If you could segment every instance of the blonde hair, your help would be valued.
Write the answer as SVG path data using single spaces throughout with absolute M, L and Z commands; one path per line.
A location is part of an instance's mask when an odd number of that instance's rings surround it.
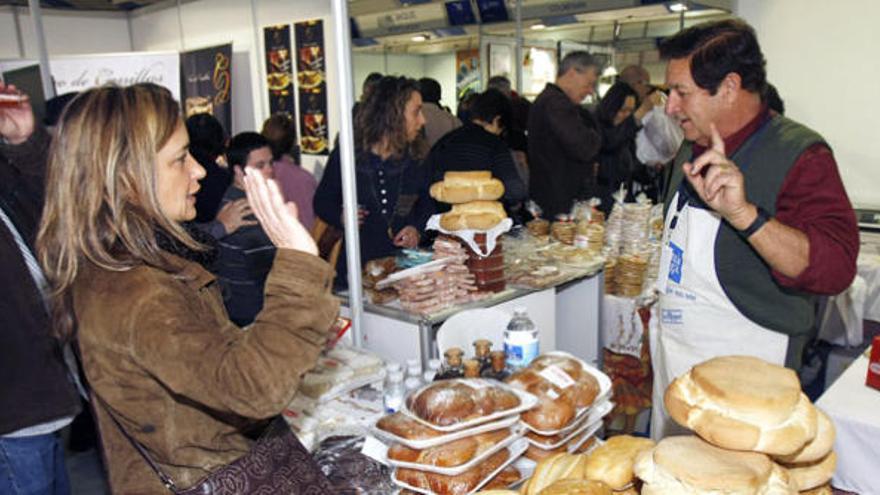
M 105 86 L 86 91 L 75 98 L 62 113 L 50 151 L 47 176 L 46 201 L 37 240 L 37 253 L 52 290 L 52 312 L 56 334 L 63 339 L 73 336 L 75 324 L 70 291 L 86 260 L 106 270 L 123 271 L 143 263 L 169 271 L 175 271 L 157 243 L 156 232 L 161 230 L 191 249 L 203 249 L 180 225 L 161 212 L 156 189 L 156 155 L 182 123 L 180 108 L 168 90 L 153 84 L 138 84 L 129 87 Z

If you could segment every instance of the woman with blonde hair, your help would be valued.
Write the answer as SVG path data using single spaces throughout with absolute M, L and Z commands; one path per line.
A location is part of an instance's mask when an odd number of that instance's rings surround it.
M 294 204 L 284 204 L 276 184 L 252 172 L 244 179 L 251 207 L 278 251 L 266 285 L 266 305 L 246 332 L 229 321 L 215 279 L 200 263 L 205 248 L 191 238 L 180 224 L 195 217 L 195 194 L 204 171 L 188 152 L 188 138 L 179 107 L 167 90 L 148 83 L 125 87 L 106 86 L 84 92 L 69 104 L 59 123 L 50 158 L 45 210 L 38 238 L 38 254 L 52 288 L 54 319 L 61 336 L 77 338 L 86 375 L 90 383 L 113 493 L 165 493 L 160 476 L 166 476 L 179 488 L 192 487 L 248 453 L 253 443 L 242 433 L 257 420 L 278 415 L 295 394 L 300 376 L 314 365 L 339 307 L 329 291 L 333 269 L 315 255 L 318 248 L 298 221 Z

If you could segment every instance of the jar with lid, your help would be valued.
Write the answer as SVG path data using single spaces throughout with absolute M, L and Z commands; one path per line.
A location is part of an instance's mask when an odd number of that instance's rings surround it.
M 506 356 L 504 351 L 492 351 L 490 357 L 491 367 L 480 374 L 485 378 L 489 378 L 503 381 L 511 374 L 509 369 L 507 369 L 506 362 Z
M 445 361 L 444 365 L 434 379 L 435 381 L 444 379 L 459 378 L 463 376 L 463 363 L 462 365 L 463 352 L 461 348 L 453 347 L 444 352 L 444 357 Z
M 480 362 L 480 373 L 487 369 L 491 369 L 491 360 L 490 355 L 492 342 L 487 339 L 478 339 L 473 343 L 475 350 L 475 358 Z
M 464 378 L 480 378 L 480 361 L 476 359 L 468 359 L 464 361 Z

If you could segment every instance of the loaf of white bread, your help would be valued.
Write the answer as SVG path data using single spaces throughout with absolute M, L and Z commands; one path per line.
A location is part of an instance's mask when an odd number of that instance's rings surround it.
M 488 230 L 494 227 L 507 217 L 502 204 L 496 201 L 489 201 L 480 200 L 457 204 L 453 204 L 452 209 L 441 216 L 440 223 L 441 227 L 447 231 L 468 230 Z
M 711 359 L 695 366 L 685 374 L 676 378 L 666 391 L 664 401 L 667 411 L 676 422 L 694 431 L 706 441 L 726 449 L 760 452 L 780 456 L 794 455 L 815 438 L 817 429 L 817 410 L 801 391 L 799 380 L 794 371 L 749 356 L 724 356 Z
M 641 452 L 652 449 L 655 445 L 653 440 L 626 435 L 619 435 L 610 438 L 591 453 L 587 459 L 586 470 L 586 478 L 590 480 L 601 481 L 614 490 L 619 491 L 627 489 L 634 481 L 633 466 L 636 458 Z
M 672 436 L 662 440 L 652 449 L 644 451 L 638 455 L 634 467 L 635 473 L 643 482 L 641 494 L 646 495 L 794 495 L 798 493 L 796 485 L 787 471 L 770 460 L 767 455 L 754 452 L 741 452 L 722 449 L 710 444 L 695 436 Z
M 493 201 L 501 198 L 504 193 L 504 187 L 501 181 L 492 177 L 491 172 L 487 171 L 449 171 L 444 174 L 444 179 L 431 185 L 430 191 L 431 197 L 438 201 L 451 204 L 458 204 L 476 201 Z
M 792 464 L 787 464 L 783 466 L 789 473 L 799 490 L 809 490 L 818 488 L 830 482 L 836 468 L 837 459 L 836 454 L 832 451 L 822 459 L 808 463 Z
M 558 481 L 570 479 L 577 480 L 584 480 L 587 457 L 581 454 L 573 454 L 559 453 L 551 456 L 539 462 L 535 468 L 532 476 L 521 489 L 521 495 L 539 495 L 548 487 Z

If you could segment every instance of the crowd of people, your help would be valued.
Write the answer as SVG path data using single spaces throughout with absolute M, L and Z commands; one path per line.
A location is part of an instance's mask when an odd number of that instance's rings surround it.
M 300 376 L 316 364 L 339 306 L 330 289 L 347 284 L 345 255 L 330 267 L 312 233 L 319 224 L 338 238 L 344 222 L 339 148 L 333 149 L 319 182 L 298 164 L 295 122 L 287 115 L 272 115 L 260 130 L 228 136 L 218 121 L 207 113 L 184 118 L 169 91 L 152 84 L 105 86 L 85 91 L 69 100 L 51 134 L 35 122 L 28 102 L 0 107 L 0 248 L 4 253 L 0 279 L 14 289 L 0 303 L 4 322 L 0 361 L 6 380 L 0 424 L 0 492 L 68 493 L 58 434 L 82 408 L 77 392 L 91 396 L 114 493 L 162 492 L 164 484 L 139 447 L 180 487 L 190 487 L 248 452 L 253 440 L 245 433 L 281 411 L 294 396 Z M 735 349 L 797 369 L 812 326 L 812 296 L 842 291 L 853 278 L 858 241 L 855 219 L 829 147 L 820 135 L 782 116 L 781 100 L 767 89 L 765 63 L 752 28 L 736 20 L 697 25 L 666 40 L 659 50 L 667 62 L 667 93 L 652 85 L 645 68 L 629 66 L 593 109 L 580 104 L 594 91 L 601 66 L 588 52 L 571 52 L 561 60 L 556 78 L 530 103 L 511 89 L 508 79 L 496 76 L 455 115 L 441 105 L 442 87 L 434 80 L 370 74 L 353 114 L 361 262 L 427 244 L 426 220 L 445 206 L 430 199 L 428 188 L 448 171 L 488 170 L 505 184 L 504 207 L 516 221 L 528 220 L 527 201 L 534 201 L 548 220 L 569 212 L 576 200 L 598 197 L 607 213 L 617 190 L 642 191 L 666 203 L 665 246 L 672 258 L 662 269 L 660 299 L 662 318 L 654 362 L 656 383 L 663 384 L 696 361 Z M 662 400 L 655 399 L 655 431 L 663 432 Z M 88 383 L 80 385 L 73 355 L 77 353 Z M 0 93 L 18 94 L 17 88 L 0 84 Z

